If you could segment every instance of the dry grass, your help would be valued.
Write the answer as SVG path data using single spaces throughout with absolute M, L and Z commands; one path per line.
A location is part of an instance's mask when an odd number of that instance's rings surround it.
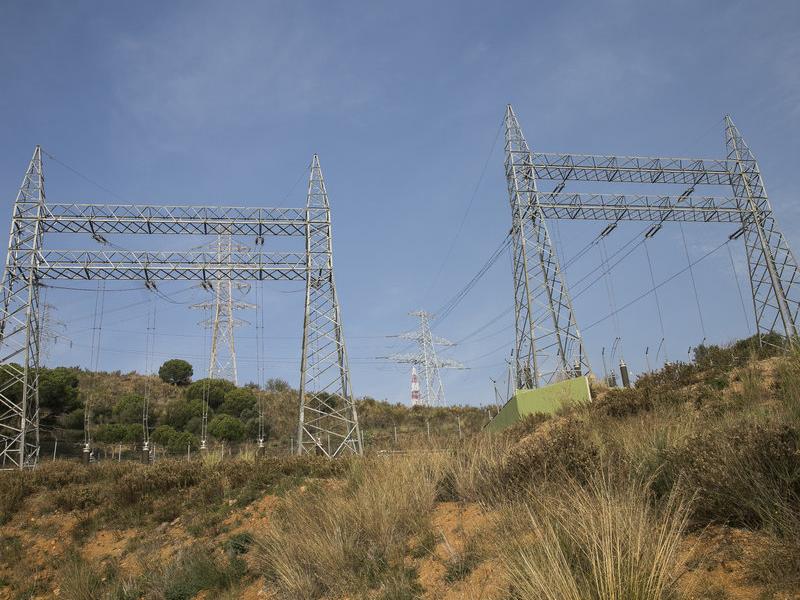
M 405 565 L 409 539 L 427 530 L 445 460 L 441 454 L 419 454 L 394 457 L 365 459 L 354 463 L 346 483 L 342 487 L 320 486 L 290 495 L 276 514 L 274 525 L 259 544 L 262 564 L 276 591 L 284 598 L 316 598 L 341 595 L 361 597 L 370 590 L 380 590 L 400 599 L 415 590 L 415 576 Z
M 509 578 L 512 582 L 512 597 L 522 600 L 662 600 L 678 597 L 677 582 L 682 570 L 679 549 L 682 535 L 688 520 L 688 505 L 679 494 L 672 495 L 659 507 L 654 507 L 647 483 L 634 480 L 614 481 L 608 475 L 596 474 L 586 485 L 570 479 L 529 500 L 527 521 L 521 517 L 520 529 L 530 528 L 533 540 L 518 547 L 508 561 Z

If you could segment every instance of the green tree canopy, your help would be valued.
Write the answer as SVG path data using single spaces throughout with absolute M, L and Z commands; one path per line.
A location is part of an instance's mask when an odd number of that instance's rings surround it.
M 197 399 L 177 398 L 167 403 L 163 418 L 163 423 L 172 427 L 177 430 L 185 429 L 188 422 L 195 417 L 202 417 L 202 400 L 198 398 Z
M 74 369 L 63 367 L 58 367 L 53 369 L 44 369 L 40 372 L 39 383 L 39 398 L 40 406 L 59 414 L 71 411 L 81 406 L 78 394 L 79 380 Z
M 255 394 L 252 389 L 246 388 L 236 388 L 226 393 L 223 401 L 219 408 L 219 412 L 239 418 L 241 418 L 243 412 L 252 409 L 256 403 L 257 399 Z
M 185 395 L 187 399 L 197 399 L 202 400 L 206 393 L 208 396 L 208 401 L 210 406 L 215 409 L 221 405 L 225 398 L 225 394 L 237 388 L 232 382 L 221 379 L 200 379 L 189 385 L 186 389 Z
M 164 382 L 179 385 L 187 385 L 191 382 L 191 378 L 193 374 L 193 369 L 190 363 L 181 359 L 172 359 L 163 363 L 159 370 L 159 376 Z
M 93 432 L 93 439 L 98 442 L 105 443 L 131 443 L 140 441 L 142 438 L 142 429 L 141 425 L 133 424 L 111 423 L 97 426 Z
M 137 394 L 126 394 L 119 399 L 114 406 L 112 412 L 115 421 L 119 423 L 136 423 L 141 422 L 144 408 L 144 398 Z
M 239 441 L 243 439 L 245 434 L 245 426 L 240 420 L 227 414 L 221 414 L 216 416 L 209 422 L 208 431 L 217 439 L 228 441 Z

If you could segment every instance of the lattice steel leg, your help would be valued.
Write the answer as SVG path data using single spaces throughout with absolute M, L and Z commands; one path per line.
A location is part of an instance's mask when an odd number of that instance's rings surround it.
M 505 165 L 512 216 L 513 262 L 515 292 L 516 340 L 515 354 L 516 364 L 516 386 L 520 389 L 536 387 L 574 376 L 576 372 L 588 374 L 590 369 L 567 290 L 540 206 L 531 153 L 513 110 L 509 104 L 506 113 L 506 161 Z M 544 306 L 552 323 L 551 327 L 534 321 L 536 302 Z
M 42 240 L 41 216 L 45 201 L 44 179 L 42 168 L 41 149 L 37 145 L 14 204 L 7 257 L 3 279 L 3 301 L 0 316 L 0 410 L 0 469 L 35 467 L 39 453 L 39 365 L 40 331 L 39 296 L 37 269 Z
M 797 262 L 784 237 L 777 227 L 756 159 L 730 117 L 725 116 L 725 129 L 733 192 L 743 215 L 742 228 L 748 263 L 757 331 L 763 343 L 765 334 L 779 332 L 792 343 L 796 342 L 798 310 L 800 306 L 800 294 Z
M 300 385 L 300 408 L 297 453 L 314 453 L 333 457 L 344 453 L 361 454 L 362 448 L 356 408 L 350 385 L 349 371 L 333 274 L 330 210 L 326 189 L 318 157 L 313 155 L 308 191 L 306 236 L 307 280 Z M 328 435 L 332 444 L 328 448 Z

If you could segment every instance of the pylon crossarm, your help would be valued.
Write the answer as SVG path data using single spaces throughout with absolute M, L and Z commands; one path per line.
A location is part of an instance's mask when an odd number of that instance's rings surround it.
M 202 251 L 173 251 L 169 252 L 84 250 L 46 250 L 41 252 L 37 272 L 41 279 L 60 279 L 167 280 L 301 280 L 306 278 L 305 254 L 301 253 L 286 253 L 278 252 L 233 254 L 228 263 L 220 262 L 215 253 Z
M 570 220 L 637 221 L 725 222 L 741 223 L 744 213 L 739 207 L 739 200 L 735 198 L 704 196 L 699 197 L 675 195 L 631 195 L 584 193 L 540 193 L 538 195 L 540 209 L 544 218 Z
M 512 150 L 510 157 L 513 163 L 522 168 L 534 169 L 536 179 L 560 181 L 594 181 L 636 183 L 656 183 L 729 185 L 731 181 L 731 174 L 727 160 L 708 159 L 598 155 L 534 152 L 519 150 Z
M 226 234 L 248 236 L 304 236 L 307 219 L 306 210 L 298 208 L 225 207 L 190 205 L 159 206 L 155 205 L 73 204 L 47 204 L 40 220 L 45 232 L 66 233 L 113 234 L 196 234 L 209 235 Z M 313 213 L 308 216 L 313 220 L 319 213 Z M 34 214 L 22 218 L 35 219 Z

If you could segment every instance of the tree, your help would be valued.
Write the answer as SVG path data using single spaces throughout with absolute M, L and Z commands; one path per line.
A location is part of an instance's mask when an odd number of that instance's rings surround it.
M 245 425 L 238 419 L 226 414 L 221 414 L 214 417 L 209 423 L 208 430 L 215 438 L 227 441 L 239 441 L 244 438 L 245 432 Z
M 207 396 L 210 407 L 216 409 L 221 405 L 225 398 L 225 394 L 237 388 L 232 382 L 222 379 L 201 379 L 190 384 L 186 389 L 185 395 L 187 399 L 197 399 L 201 400 Z
M 236 388 L 226 393 L 223 401 L 219 408 L 219 412 L 239 418 L 241 418 L 243 412 L 252 409 L 257 400 L 255 394 L 251 389 L 245 388 Z
M 163 419 L 164 423 L 171 426 L 177 430 L 184 429 L 189 421 L 195 417 L 202 417 L 202 399 L 191 399 L 179 398 L 171 401 L 167 404 Z
M 112 411 L 115 421 L 119 423 L 137 423 L 142 421 L 144 405 L 144 398 L 136 394 L 127 394 L 121 397 L 114 406 Z
M 190 363 L 181 359 L 172 359 L 163 363 L 159 370 L 159 376 L 164 382 L 179 385 L 187 385 L 191 382 L 191 378 L 193 374 L 193 369 Z
M 74 369 L 62 367 L 52 369 L 42 369 L 39 378 L 39 398 L 40 406 L 48 409 L 52 412 L 58 414 L 69 412 L 81 406 L 78 394 L 78 387 L 79 383 L 77 375 Z

